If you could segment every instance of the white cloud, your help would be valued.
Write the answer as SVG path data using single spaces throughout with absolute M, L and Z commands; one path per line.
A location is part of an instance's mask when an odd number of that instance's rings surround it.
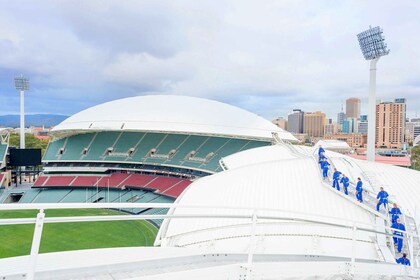
M 0 12 L 0 68 L 18 72 L 29 72 L 48 98 L 55 94 L 54 100 L 76 100 L 89 94 L 89 102 L 82 105 L 72 104 L 74 112 L 105 100 L 149 92 L 192 95 L 214 98 L 244 107 L 268 118 L 285 115 L 296 106 L 308 111 L 323 110 L 334 119 L 342 101 L 351 96 L 361 97 L 363 102 L 368 89 L 368 63 L 363 61 L 355 35 L 371 25 L 382 25 L 392 53 L 378 63 L 378 98 L 387 99 L 407 96 L 409 115 L 420 109 L 420 82 L 418 76 L 420 65 L 416 61 L 420 54 L 417 44 L 420 39 L 413 35 L 419 28 L 420 3 L 415 0 L 400 2 L 390 1 L 305 1 L 301 0 L 259 1 L 49 1 L 25 6 L 0 0 L 3 8 Z

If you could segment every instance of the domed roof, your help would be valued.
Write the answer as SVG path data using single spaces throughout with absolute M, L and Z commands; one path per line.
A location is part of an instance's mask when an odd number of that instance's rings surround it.
M 169 132 L 218 135 L 225 135 L 271 139 L 273 133 L 277 133 L 281 139 L 296 141 L 295 137 L 288 132 L 279 128 L 264 118 L 240 108 L 213 100 L 186 96 L 162 95 L 150 95 L 125 98 L 108 102 L 89 108 L 74 115 L 65 120 L 53 129 L 53 134 L 92 130 L 123 130 Z

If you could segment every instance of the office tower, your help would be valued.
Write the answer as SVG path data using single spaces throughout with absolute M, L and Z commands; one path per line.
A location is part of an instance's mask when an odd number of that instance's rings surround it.
M 400 98 L 392 102 L 382 102 L 376 105 L 376 147 L 381 148 L 389 148 L 400 149 L 402 144 L 404 143 L 405 126 L 406 112 L 406 104 L 404 103 L 405 99 Z
M 303 133 L 304 112 L 299 109 L 294 109 L 292 114 L 289 114 L 288 117 L 288 131 L 292 133 Z
M 305 113 L 304 116 L 304 122 L 303 129 L 304 133 L 311 137 L 322 137 L 324 134 L 324 129 L 326 121 L 325 113 L 317 111 L 318 112 L 310 113 Z
M 277 118 L 273 120 L 272 119 L 272 123 L 285 130 L 287 130 L 287 125 L 288 121 L 285 119 L 281 117 L 279 117 Z
M 361 103 L 360 99 L 356 98 L 350 98 L 346 100 L 346 118 L 354 118 L 358 119 L 360 116 L 361 107 Z

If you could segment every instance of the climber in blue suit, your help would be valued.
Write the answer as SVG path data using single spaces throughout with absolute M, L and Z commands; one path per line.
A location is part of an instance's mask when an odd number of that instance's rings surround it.
M 377 211 L 379 211 L 381 205 L 384 204 L 384 208 L 387 209 L 388 201 L 388 196 L 389 196 L 387 192 L 386 191 L 385 192 L 383 186 L 382 188 L 381 186 L 380 191 L 377 196 L 378 202 L 376 208 Z
M 334 167 L 333 179 L 333 183 L 332 187 L 335 188 L 340 191 L 339 183 L 341 172 L 339 171 L 335 168 Z
M 394 244 L 397 244 L 397 247 L 398 253 L 402 253 L 401 252 L 403 245 L 403 240 L 404 236 L 403 232 L 394 231 L 394 236 L 393 238 Z M 403 231 L 406 231 L 404 224 L 400 223 L 400 219 L 398 218 L 396 222 L 390 227 L 396 229 Z
M 361 178 L 357 178 L 358 181 L 356 187 L 356 198 L 359 202 L 363 202 L 363 195 L 362 197 L 363 191 L 363 184 L 361 180 Z
M 390 213 L 392 219 L 392 223 L 395 223 L 396 221 L 399 217 L 399 215 L 402 215 L 402 213 L 400 209 L 398 207 L 396 203 L 394 203 L 393 206 L 389 212 L 389 215 Z
M 403 253 L 403 256 L 401 258 L 397 259 L 396 260 L 397 263 L 400 264 L 404 265 L 411 266 L 410 260 L 407 258 L 406 253 Z
M 326 159 L 325 159 L 322 166 L 323 174 L 323 179 L 327 179 L 328 177 L 329 165 L 330 165 Z
M 343 184 L 344 192 L 347 196 L 348 194 L 349 178 L 344 174 L 342 174 L 342 177 L 340 181 Z

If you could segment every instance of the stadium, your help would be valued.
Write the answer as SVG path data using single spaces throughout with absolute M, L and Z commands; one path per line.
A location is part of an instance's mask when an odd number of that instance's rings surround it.
M 41 210 L 37 219 L 1 219 L 1 227 L 11 224 L 36 223 L 31 255 L 0 259 L 0 275 L 7 279 L 50 279 L 375 279 L 420 278 L 420 245 L 419 234 L 420 212 L 417 206 L 420 199 L 420 172 L 404 168 L 360 160 L 335 152 L 333 147 L 325 153 L 331 166 L 346 174 L 350 178 L 349 196 L 331 187 L 331 178 L 322 180 L 318 162 L 318 148 L 291 144 L 298 141 L 292 135 L 253 113 L 224 103 L 194 97 L 157 95 L 126 98 L 98 105 L 73 115 L 53 129 L 53 137 L 43 158 L 44 173 L 37 178 L 31 189 L 11 189 L 0 192 L 1 210 Z M 114 221 L 119 220 L 144 220 L 158 228 L 153 247 L 143 246 L 78 250 L 38 254 L 43 223 Z M 395 249 L 388 211 L 376 211 L 376 197 L 382 186 L 390 195 L 389 204 L 398 203 L 405 226 L 403 252 L 407 253 L 412 263 L 410 267 L 398 265 L 394 260 L 402 255 Z M 45 217 L 43 212 L 61 208 L 80 209 L 116 209 L 133 215 L 70 217 Z M 366 192 L 363 204 L 354 197 L 357 178 L 362 178 Z M 1 148 L 3 162 L 7 149 L 7 142 L 4 136 Z

